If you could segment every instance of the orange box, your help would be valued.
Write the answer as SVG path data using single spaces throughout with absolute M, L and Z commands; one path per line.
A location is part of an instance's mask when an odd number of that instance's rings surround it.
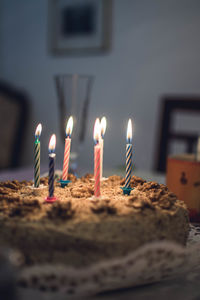
M 190 215 L 190 220 L 193 222 L 200 222 L 200 162 L 196 161 L 195 154 L 182 154 L 168 157 L 167 162 L 167 178 L 166 182 L 168 187 L 170 191 L 174 192 L 180 200 L 183 200 L 186 204 L 188 208 Z

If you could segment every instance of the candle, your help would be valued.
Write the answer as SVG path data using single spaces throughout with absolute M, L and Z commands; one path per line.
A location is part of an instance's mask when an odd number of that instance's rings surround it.
M 100 122 L 98 118 L 97 118 L 95 122 L 94 129 L 94 134 L 93 134 L 95 146 L 94 147 L 94 184 L 94 196 L 96 197 L 100 197 L 100 166 L 101 152 L 101 148 L 99 143 L 100 135 Z
M 129 119 L 127 129 L 127 136 L 126 153 L 126 173 L 125 184 L 125 188 L 130 188 L 131 175 L 132 169 L 132 124 L 131 119 Z
M 200 136 L 198 137 L 197 146 L 197 151 L 196 160 L 199 161 L 200 161 Z
M 65 181 L 67 180 L 68 176 L 69 163 L 70 153 L 71 141 L 71 137 L 73 126 L 73 120 L 72 115 L 67 122 L 66 131 L 65 148 L 64 154 L 63 169 L 62 180 Z
M 46 199 L 47 202 L 53 202 L 57 199 L 54 196 L 54 169 L 55 161 L 56 153 L 55 155 L 56 138 L 55 134 L 53 134 L 50 139 L 49 146 L 49 182 L 48 180 L 49 188 L 49 195 Z
M 103 178 L 103 158 L 104 142 L 104 137 L 106 129 L 107 121 L 106 123 L 106 119 L 104 116 L 101 120 L 100 124 L 101 132 L 100 139 L 99 143 L 100 141 L 101 152 L 101 156 L 100 171 L 100 177 L 102 181 Z
M 40 184 L 40 140 L 39 140 L 41 133 L 42 129 L 42 125 L 40 124 L 38 124 L 38 125 L 35 132 L 35 136 L 34 151 L 34 187 L 38 188 Z
M 132 189 L 130 185 L 131 178 L 132 164 L 132 124 L 131 119 L 129 119 L 127 129 L 127 136 L 126 153 L 126 173 L 125 182 L 125 186 L 121 188 L 123 190 L 123 194 L 126 195 L 130 195 L 130 193 Z

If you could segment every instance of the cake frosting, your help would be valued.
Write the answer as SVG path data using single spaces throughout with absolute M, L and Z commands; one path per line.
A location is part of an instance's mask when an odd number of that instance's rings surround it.
M 123 256 L 147 243 L 162 240 L 170 240 L 185 245 L 189 231 L 189 222 L 187 209 L 184 203 L 168 190 L 167 186 L 153 182 L 148 182 L 134 175 L 131 180 L 132 191 L 130 196 L 124 195 L 120 187 L 124 185 L 124 179 L 118 176 L 111 176 L 101 184 L 101 198 L 93 197 L 94 185 L 93 176 L 89 174 L 79 179 L 72 175 L 68 175 L 71 182 L 65 188 L 61 188 L 59 183 L 55 182 L 55 195 L 58 199 L 53 203 L 45 203 L 45 198 L 48 193 L 48 178 L 41 178 L 42 188 L 32 188 L 33 183 L 25 181 L 8 181 L 0 183 L 0 243 L 20 250 L 24 256 L 24 263 L 28 265 L 39 263 L 60 263 L 76 267 L 82 267 L 91 265 L 96 262 Z

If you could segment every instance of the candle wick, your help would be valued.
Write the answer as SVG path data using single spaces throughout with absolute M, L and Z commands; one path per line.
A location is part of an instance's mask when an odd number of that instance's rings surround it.
M 55 150 L 51 149 L 49 150 L 49 154 L 55 154 Z

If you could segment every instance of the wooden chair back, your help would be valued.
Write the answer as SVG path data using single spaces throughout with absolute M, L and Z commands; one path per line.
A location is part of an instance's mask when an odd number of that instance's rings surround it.
M 189 113 L 199 113 L 200 118 L 200 97 L 194 96 L 164 96 L 161 102 L 161 118 L 159 126 L 159 131 L 157 149 L 156 153 L 155 166 L 156 171 L 166 172 L 166 165 L 167 157 L 170 153 L 170 149 L 172 142 L 176 141 L 180 141 L 184 142 L 186 147 L 185 152 L 188 153 L 192 153 L 194 150 L 197 142 L 198 136 L 199 131 L 200 133 L 200 128 L 197 128 L 197 130 L 192 132 L 178 132 L 173 128 L 175 115 L 177 112 L 182 113 L 180 112 Z
M 28 118 L 28 99 L 27 95 L 23 92 L 16 89 L 5 83 L 0 82 L 0 137 L 1 144 L 0 151 L 0 169 L 11 168 L 19 166 L 20 162 L 20 159 L 23 154 L 22 152 L 27 120 Z

